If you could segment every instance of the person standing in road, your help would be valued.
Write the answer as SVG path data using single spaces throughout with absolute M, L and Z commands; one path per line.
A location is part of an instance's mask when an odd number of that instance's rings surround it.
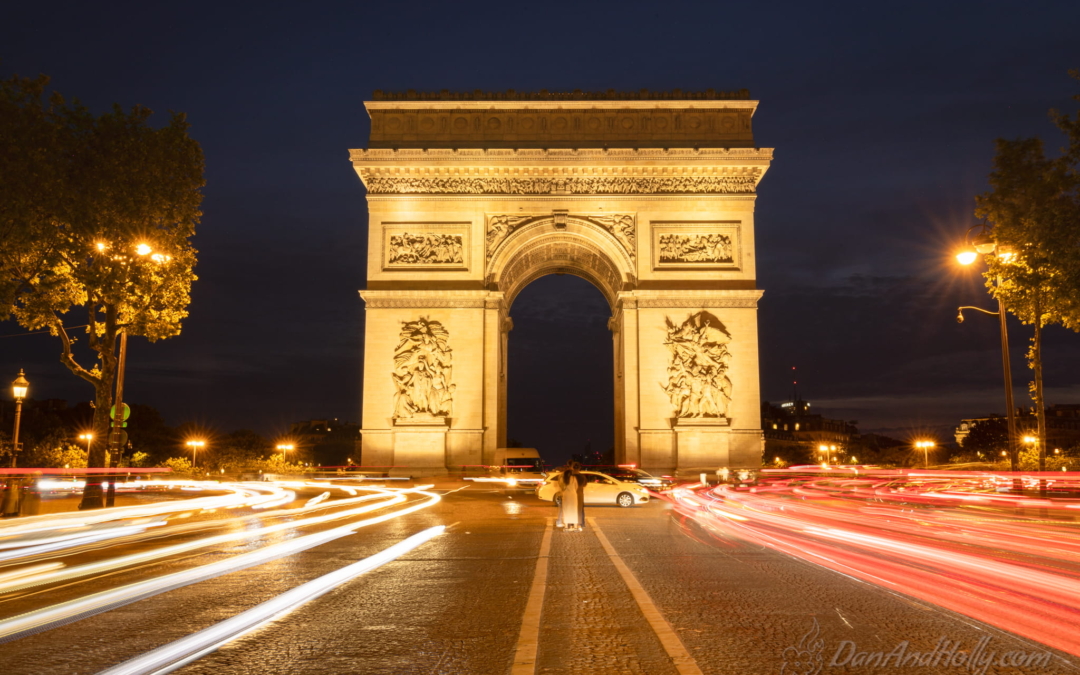
M 585 524 L 584 501 L 586 481 L 586 477 L 581 472 L 582 466 L 576 461 L 571 463 L 572 470 L 577 479 L 578 515 L 578 531 L 582 530 Z
M 567 532 L 580 531 L 582 523 L 580 518 L 581 512 L 579 505 L 581 501 L 579 497 L 580 493 L 581 476 L 571 466 L 559 476 L 560 492 L 560 518 Z

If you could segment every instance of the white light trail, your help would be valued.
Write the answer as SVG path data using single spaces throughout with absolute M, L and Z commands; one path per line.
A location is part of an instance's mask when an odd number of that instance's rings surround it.
M 174 589 L 303 551 L 352 533 L 360 528 L 382 522 L 429 507 L 441 500 L 441 495 L 423 490 L 431 485 L 399 492 L 425 495 L 428 499 L 402 509 L 309 535 L 303 536 L 213 563 L 151 579 L 40 609 L 0 622 L 0 644 L 60 624 L 65 624 Z
M 354 578 L 388 563 L 443 533 L 445 527 L 440 525 L 418 533 L 374 555 L 313 580 L 219 623 L 103 671 L 100 675 L 162 675 L 173 671 L 218 649 L 223 645 L 289 613 Z

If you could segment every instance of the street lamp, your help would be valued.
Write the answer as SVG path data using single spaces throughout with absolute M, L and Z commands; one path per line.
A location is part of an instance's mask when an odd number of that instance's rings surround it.
M 193 470 L 196 465 L 197 453 L 199 449 L 205 447 L 205 441 L 201 440 L 190 440 L 185 443 L 188 447 L 192 448 L 193 456 L 192 464 Z
M 927 440 L 921 440 L 923 441 L 918 441 L 914 444 L 916 448 L 922 449 L 924 453 L 924 468 L 928 468 L 928 449 L 935 447 L 935 442 Z
M 1007 413 L 1009 457 L 1010 461 L 1010 470 L 1014 472 L 1018 470 L 1017 433 L 1007 329 L 1007 316 L 1003 301 L 999 294 L 997 298 L 998 312 L 991 312 L 982 308 L 966 306 L 959 308 L 957 321 L 963 323 L 962 309 L 970 309 L 990 315 L 997 315 L 999 319 Z M 1005 262 L 1011 259 L 1016 255 L 1010 247 L 998 245 L 988 232 L 985 225 L 981 224 L 969 228 L 967 235 L 967 243 L 964 249 L 955 256 L 960 265 L 970 265 L 978 259 L 979 255 L 995 254 Z M 977 227 L 982 228 L 978 235 L 972 237 L 971 233 Z M 996 280 L 997 287 L 1001 286 L 1002 281 L 999 275 Z
M 12 386 L 13 395 L 16 405 L 14 424 L 12 453 L 10 465 L 12 468 L 16 467 L 16 457 L 19 447 L 19 438 L 22 402 L 26 397 L 28 391 L 29 383 L 25 378 L 23 369 L 21 369 L 18 377 L 13 381 Z
M 275 449 L 282 451 L 282 458 L 283 464 L 287 461 L 286 456 L 287 452 L 295 450 L 295 444 L 278 444 Z
M 92 433 L 79 434 L 78 439 L 81 440 L 85 440 L 87 444 L 87 457 L 89 460 L 89 456 L 91 449 L 91 443 L 94 437 Z
M 19 375 L 12 384 L 13 397 L 16 404 L 11 458 L 10 463 L 11 468 L 16 468 L 16 459 L 19 447 L 19 437 L 22 403 L 27 394 L 29 384 L 21 368 Z M 20 512 L 19 501 L 19 494 L 20 485 L 15 476 L 11 474 L 6 482 L 6 489 L 3 496 L 2 515 L 5 518 L 18 516 Z

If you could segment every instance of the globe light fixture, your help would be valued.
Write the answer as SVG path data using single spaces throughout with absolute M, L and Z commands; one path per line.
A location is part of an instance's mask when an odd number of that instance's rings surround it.
M 151 253 L 153 249 L 147 243 L 141 243 L 136 246 L 136 253 L 141 256 L 147 255 Z

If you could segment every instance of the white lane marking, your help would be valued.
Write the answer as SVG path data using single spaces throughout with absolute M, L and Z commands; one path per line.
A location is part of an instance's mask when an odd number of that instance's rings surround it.
M 536 671 L 540 623 L 547 583 L 548 567 L 553 529 L 553 518 L 546 518 L 546 524 L 541 543 L 533 580 L 523 618 L 512 668 L 511 675 L 533 675 Z
M 376 554 L 311 581 L 214 625 L 105 670 L 100 675 L 160 675 L 173 671 L 270 622 L 278 619 L 346 582 L 393 560 L 423 544 L 444 531 L 444 526 L 436 526 L 416 534 Z
M 593 517 L 587 519 L 605 551 L 629 589 L 642 612 L 659 639 L 666 652 L 681 675 L 702 675 L 702 672 L 679 638 L 677 634 L 655 605 L 636 577 L 623 561 L 602 531 Z

